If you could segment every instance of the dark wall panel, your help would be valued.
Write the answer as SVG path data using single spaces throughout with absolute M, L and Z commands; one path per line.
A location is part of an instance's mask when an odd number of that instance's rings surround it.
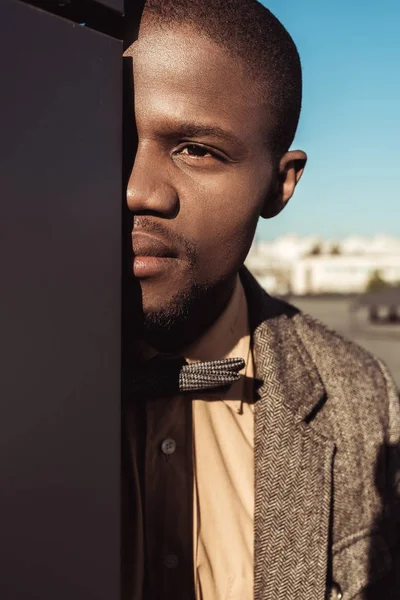
M 0 251 L 1 292 L 0 297 L 0 449 L 0 599 L 11 600 L 117 600 L 119 596 L 120 546 L 120 394 L 121 164 L 122 43 L 13 0 L 0 1 L 0 59 L 2 78 L 0 101 L 0 182 L 1 186 Z

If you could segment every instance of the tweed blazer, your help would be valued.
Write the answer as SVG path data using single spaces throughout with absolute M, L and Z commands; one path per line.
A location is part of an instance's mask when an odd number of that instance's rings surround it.
M 400 600 L 399 496 L 400 492 L 400 414 L 398 394 L 385 365 L 364 350 L 288 304 L 270 297 L 262 290 L 245 268 L 241 275 L 248 303 L 258 387 L 255 409 L 255 505 L 254 600 Z

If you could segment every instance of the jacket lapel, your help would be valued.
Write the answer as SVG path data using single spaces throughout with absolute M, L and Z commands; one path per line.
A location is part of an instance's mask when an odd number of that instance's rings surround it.
M 254 600 L 325 600 L 331 496 L 331 480 L 334 444 L 314 431 L 311 424 L 313 415 L 324 403 L 325 391 L 317 371 L 298 335 L 293 320 L 297 310 L 272 298 L 263 292 L 250 274 L 246 271 L 241 274 L 248 300 L 257 378 L 262 384 L 258 391 L 259 398 L 255 408 L 255 533 Z

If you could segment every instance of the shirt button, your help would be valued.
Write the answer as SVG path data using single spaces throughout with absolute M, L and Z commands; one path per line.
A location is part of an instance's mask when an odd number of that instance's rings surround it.
M 170 455 L 174 453 L 176 449 L 176 441 L 170 438 L 167 438 L 162 442 L 161 447 L 162 452 L 167 455 Z
M 177 556 L 173 554 L 170 554 L 165 556 L 164 561 L 164 565 L 169 569 L 173 569 L 178 567 L 179 561 L 178 556 Z

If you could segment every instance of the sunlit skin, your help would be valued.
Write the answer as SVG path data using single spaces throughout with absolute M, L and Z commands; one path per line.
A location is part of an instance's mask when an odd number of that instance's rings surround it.
M 132 57 L 135 98 L 135 116 L 138 134 L 138 148 L 127 191 L 128 206 L 134 216 L 133 240 L 134 260 L 134 275 L 141 287 L 143 315 L 150 321 L 158 315 L 171 315 L 169 333 L 164 329 L 151 340 L 173 349 L 192 341 L 215 320 L 229 300 L 236 274 L 243 263 L 251 245 L 259 217 L 272 217 L 279 213 L 289 200 L 304 169 L 306 155 L 300 151 L 287 152 L 283 157 L 273 157 L 268 142 L 271 120 L 268 109 L 256 93 L 256 87 L 239 60 L 208 39 L 185 27 L 174 27 L 163 30 L 145 23 L 141 27 L 139 40 L 124 54 Z M 190 312 L 181 323 L 179 315 L 186 302 Z

